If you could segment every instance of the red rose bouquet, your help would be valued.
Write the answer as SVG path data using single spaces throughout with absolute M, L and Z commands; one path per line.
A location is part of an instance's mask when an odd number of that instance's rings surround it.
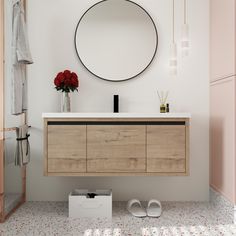
M 57 91 L 60 91 L 68 93 L 72 91 L 73 93 L 75 90 L 78 91 L 79 83 L 78 77 L 77 74 L 68 70 L 66 70 L 63 72 L 58 73 L 55 79 L 54 80 L 55 87 Z

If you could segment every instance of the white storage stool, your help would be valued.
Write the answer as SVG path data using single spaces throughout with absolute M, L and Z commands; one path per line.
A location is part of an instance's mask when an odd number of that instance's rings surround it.
M 99 217 L 112 218 L 112 191 L 110 190 L 100 190 L 92 191 L 84 189 L 77 189 L 73 191 L 72 191 L 69 196 L 69 217 L 73 218 L 88 217 L 90 218 L 95 217 Z

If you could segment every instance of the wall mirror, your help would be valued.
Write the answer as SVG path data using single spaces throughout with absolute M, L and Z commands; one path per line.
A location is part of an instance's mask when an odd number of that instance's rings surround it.
M 94 75 L 102 79 L 116 82 L 131 79 L 142 73 L 152 62 L 156 54 L 158 42 L 158 33 L 154 21 L 145 9 L 132 1 L 126 0 L 105 0 L 97 3 L 87 10 L 80 19 L 77 25 L 75 33 L 75 46 L 78 57 L 84 66 Z

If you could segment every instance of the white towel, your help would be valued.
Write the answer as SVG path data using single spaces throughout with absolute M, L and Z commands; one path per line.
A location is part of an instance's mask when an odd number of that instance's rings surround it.
M 30 51 L 25 22 L 25 16 L 23 4 L 21 1 L 17 1 L 13 6 L 13 14 L 12 37 L 12 114 L 17 115 L 23 113 L 27 108 L 27 90 L 26 69 L 26 65 L 33 63 Z
M 17 143 L 15 157 L 15 165 L 19 166 L 23 166 L 29 163 L 30 161 L 30 146 L 28 138 L 29 137 L 28 130 L 28 125 L 23 125 L 17 128 L 16 127 L 16 131 Z

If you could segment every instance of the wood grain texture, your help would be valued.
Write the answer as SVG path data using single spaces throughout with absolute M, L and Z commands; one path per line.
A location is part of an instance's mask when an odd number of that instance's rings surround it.
M 44 119 L 44 127 L 43 134 L 44 138 L 43 142 L 44 148 L 43 146 L 44 151 L 43 149 L 44 155 L 44 175 L 47 176 L 48 174 L 48 128 L 47 124 L 48 120 L 46 119 Z
M 132 171 L 128 172 L 89 172 L 85 173 L 71 172 L 67 172 L 69 173 L 63 172 L 56 172 L 58 173 L 52 172 L 48 173 L 48 176 L 54 176 L 77 177 L 75 176 L 94 177 L 98 176 L 101 177 L 106 177 L 112 176 L 117 177 L 139 176 L 185 176 L 189 175 L 185 172 L 183 173 L 167 172 L 163 173 L 153 172 L 131 172 Z
M 184 125 L 177 125 L 173 126 L 165 125 L 161 126 L 157 125 L 148 125 L 147 128 L 147 172 L 176 172 L 174 173 L 182 172 L 186 172 L 186 136 L 185 138 L 186 133 Z
M 58 158 L 49 158 L 48 161 L 48 172 L 55 172 L 53 173 L 60 172 L 84 172 L 82 173 L 86 172 L 86 159 L 74 159 L 66 158 L 62 159 Z
M 21 169 L 22 184 L 22 201 L 25 202 L 26 200 L 26 186 L 27 188 L 26 183 L 27 169 L 26 165 L 25 167 L 24 165 Z
M 146 156 L 145 131 L 146 129 L 144 125 L 91 125 L 87 127 L 87 168 L 88 172 L 141 172 L 146 170 Z
M 74 119 L 69 118 L 63 119 L 53 118 L 45 118 L 45 125 L 44 129 L 45 135 L 45 148 L 44 152 L 45 156 L 45 174 L 49 176 L 185 176 L 189 174 L 189 170 L 188 166 L 189 160 L 189 119 L 159 119 L 136 119 L 132 118 L 118 119 L 111 118 L 101 119 Z M 186 125 L 139 125 L 130 124 L 118 125 L 114 124 L 88 125 L 84 132 L 86 137 L 85 142 L 87 153 L 85 153 L 85 158 L 79 159 L 72 158 L 72 154 L 68 154 L 66 159 L 64 154 L 60 156 L 62 152 L 60 151 L 59 159 L 55 151 L 55 158 L 49 158 L 48 148 L 49 144 L 48 135 L 50 127 L 54 127 L 55 131 L 57 125 L 46 126 L 48 121 L 82 121 L 86 123 L 86 121 L 125 121 L 144 121 L 148 122 L 155 121 L 185 121 Z M 85 125 L 58 125 L 58 128 L 62 128 L 60 135 L 56 134 L 57 138 L 66 134 L 70 136 L 72 132 L 75 140 L 78 134 L 73 130 Z M 157 149 L 156 140 L 162 148 L 161 151 Z M 167 143 L 157 137 L 164 136 Z M 58 141 L 54 138 L 55 146 Z M 82 142 L 77 138 L 77 143 Z M 81 166 L 83 170 L 78 170 Z M 69 126 L 71 130 L 67 130 Z M 49 165 L 51 168 L 49 172 Z M 159 156 L 161 154 L 164 156 Z
M 48 172 L 86 172 L 86 126 L 84 125 L 77 126 L 71 125 L 52 125 L 48 126 L 47 125 L 48 133 Z
M 190 121 L 186 122 L 185 129 L 185 148 L 186 152 L 185 155 L 186 161 L 185 166 L 186 172 L 185 170 L 186 175 L 189 175 L 190 173 L 190 162 L 189 164 L 190 160 L 190 126 L 189 128 L 190 122 L 188 122 Z

